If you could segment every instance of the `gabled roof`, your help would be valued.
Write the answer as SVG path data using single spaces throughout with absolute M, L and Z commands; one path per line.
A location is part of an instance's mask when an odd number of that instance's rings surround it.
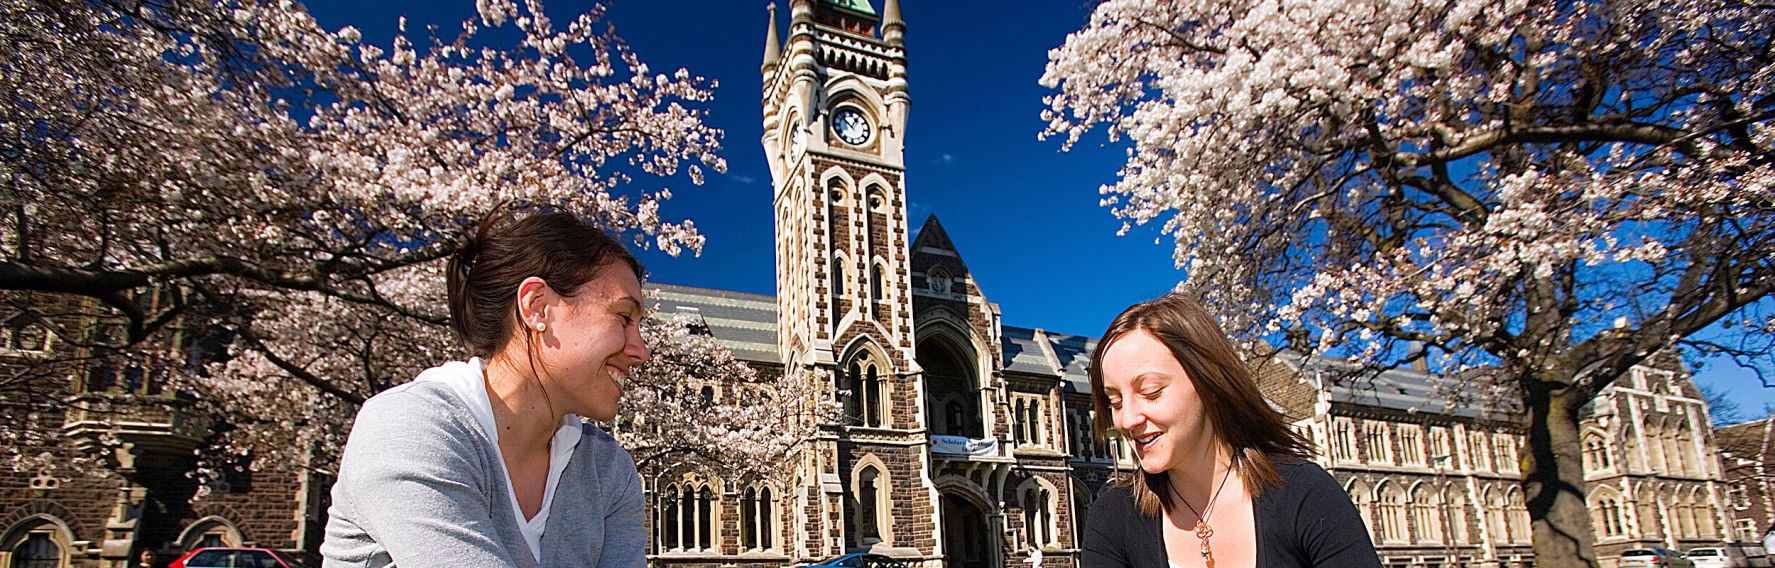
M 1091 390 L 1088 369 L 1092 354 L 1097 346 L 1099 338 L 1049 332 L 1047 336 L 1063 371 L 1062 376 L 1064 389 L 1070 393 L 1089 394 Z
M 1012 326 L 1003 326 L 1001 339 L 1002 353 L 1006 371 L 1059 378 L 1066 393 L 1090 393 L 1088 370 L 1090 356 L 1097 343 L 1097 338 Z
M 715 339 L 717 343 L 733 351 L 736 357 L 744 361 L 759 363 L 782 364 L 778 344 L 777 302 L 773 296 L 695 287 L 650 283 L 644 287 L 651 301 L 657 302 L 659 315 L 666 316 L 682 313 L 693 314 Z
M 953 252 L 956 252 L 955 246 L 936 216 L 933 214 L 928 216 L 917 233 L 912 247 L 914 252 L 925 247 Z

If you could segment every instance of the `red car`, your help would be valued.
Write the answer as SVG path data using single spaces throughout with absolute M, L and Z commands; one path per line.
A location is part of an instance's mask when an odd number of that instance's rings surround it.
M 168 568 L 301 568 L 299 564 L 289 561 L 272 550 L 261 548 L 198 548 L 171 563 Z

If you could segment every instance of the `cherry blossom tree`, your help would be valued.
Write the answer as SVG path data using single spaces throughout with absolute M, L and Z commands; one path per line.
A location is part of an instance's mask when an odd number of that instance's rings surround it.
M 302 463 L 291 452 L 338 450 L 358 403 L 433 364 L 463 356 L 447 332 L 441 266 L 489 211 L 549 208 L 573 213 L 604 228 L 674 254 L 699 249 L 703 240 L 691 222 L 665 220 L 659 211 L 673 181 L 700 184 L 706 171 L 724 171 L 717 131 L 702 122 L 712 82 L 683 71 L 653 73 L 603 21 L 602 7 L 557 24 L 537 1 L 477 0 L 478 13 L 453 40 L 401 31 L 389 47 L 366 44 L 356 28 L 324 31 L 300 6 L 287 0 L 0 0 L 0 181 L 0 295 L 54 346 L 4 377 L 5 438 L 32 441 L 14 417 L 55 411 L 71 377 L 105 376 L 104 384 L 133 392 L 165 388 L 153 401 L 217 419 L 209 466 L 248 454 L 263 462 Z M 665 414 L 673 391 L 662 386 L 690 380 L 751 384 L 766 393 L 770 382 L 721 362 L 732 358 L 716 344 L 656 329 L 662 356 L 632 388 L 640 394 L 627 419 L 673 429 L 654 438 L 734 441 L 712 457 L 769 455 L 784 438 L 751 433 L 757 396 L 706 412 Z
M 619 442 L 632 453 L 643 471 L 699 470 L 732 480 L 781 479 L 800 444 L 814 437 L 818 424 L 838 421 L 842 408 L 831 396 L 817 387 L 824 383 L 807 374 L 779 375 L 758 369 L 738 359 L 708 334 L 698 333 L 682 318 L 658 316 L 649 319 L 642 332 L 655 351 L 650 362 L 636 368 L 625 385 L 623 404 L 629 415 L 614 431 Z
M 1585 0 L 1574 2 L 1443 0 L 1195 0 L 1168 2 L 1109 0 L 1098 4 L 1088 23 L 1053 51 L 1042 83 L 1052 88 L 1045 132 L 1070 147 L 1099 126 L 1129 154 L 1105 201 L 1130 225 L 1157 221 L 1176 242 L 1175 261 L 1189 272 L 1182 286 L 1204 296 L 1242 337 L 1363 361 L 1371 369 L 1423 360 L 1446 376 L 1470 378 L 1523 408 L 1529 429 L 1526 480 L 1538 566 L 1582 566 L 1596 562 L 1584 497 L 1577 425 L 1580 412 L 1604 387 L 1656 353 L 1686 345 L 1694 353 L 1730 355 L 1765 371 L 1771 368 L 1771 289 L 1775 287 L 1775 136 L 1770 122 L 1775 116 L 1775 9 L 1742 0 Z

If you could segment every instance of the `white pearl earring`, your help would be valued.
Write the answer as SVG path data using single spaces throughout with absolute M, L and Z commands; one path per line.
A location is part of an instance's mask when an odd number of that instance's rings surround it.
M 533 326 L 537 332 L 542 332 L 546 330 L 546 323 L 542 322 L 538 322 Z

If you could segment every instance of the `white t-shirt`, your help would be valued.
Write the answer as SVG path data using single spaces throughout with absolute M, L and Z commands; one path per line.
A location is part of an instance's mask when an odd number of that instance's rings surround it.
M 512 488 L 510 474 L 506 469 L 499 447 L 498 434 L 484 377 L 485 363 L 477 357 L 464 362 L 454 362 L 429 369 L 418 376 L 415 381 L 433 381 L 446 384 L 463 401 L 475 418 L 482 433 L 492 443 L 502 478 L 505 482 L 513 513 L 530 552 L 537 562 L 541 562 L 540 540 L 544 532 L 558 481 L 582 435 L 582 422 L 576 414 L 566 414 L 550 442 L 549 470 L 542 504 L 535 516 L 526 520 Z

